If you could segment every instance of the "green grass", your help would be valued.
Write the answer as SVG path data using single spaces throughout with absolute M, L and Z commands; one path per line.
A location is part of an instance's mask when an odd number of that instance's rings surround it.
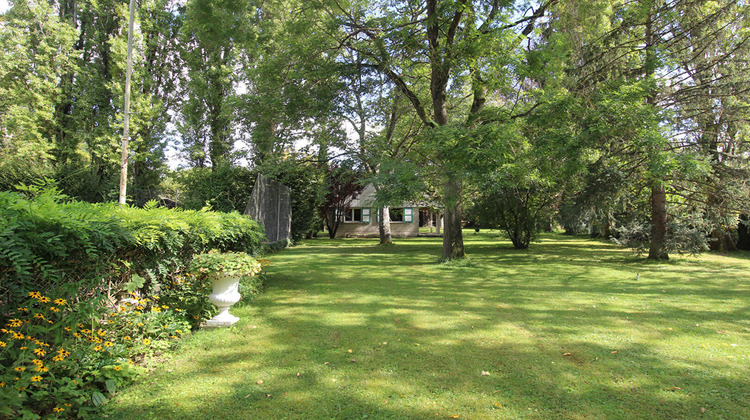
M 748 254 L 685 256 L 657 265 L 605 242 L 549 234 L 527 251 L 514 250 L 494 232 L 464 232 L 469 262 L 439 265 L 441 238 L 397 239 L 394 247 L 379 247 L 376 239 L 313 240 L 271 256 L 266 292 L 250 305 L 232 311 L 243 319 L 231 329 L 201 331 L 187 340 L 183 349 L 140 384 L 122 393 L 114 402 L 115 418 L 230 418 L 234 419 L 321 418 L 354 419 L 459 418 L 750 418 L 750 260 Z

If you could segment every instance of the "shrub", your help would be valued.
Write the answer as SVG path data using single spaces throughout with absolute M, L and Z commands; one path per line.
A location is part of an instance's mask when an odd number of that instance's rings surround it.
M 117 389 L 135 379 L 144 370 L 137 365 L 150 356 L 171 349 L 179 338 L 215 310 L 207 300 L 211 284 L 206 277 L 188 273 L 186 269 L 194 255 L 213 249 L 258 254 L 265 236 L 257 223 L 235 212 L 227 214 L 207 211 L 180 211 L 157 208 L 151 203 L 143 209 L 128 207 L 121 209 L 112 204 L 89 204 L 71 200 L 50 188 L 26 187 L 24 193 L 0 193 L 0 323 L 0 332 L 0 416 L 34 418 L 41 416 L 93 418 L 102 417 L 100 408 Z M 243 292 L 258 293 L 262 278 L 253 278 L 243 284 Z M 260 263 L 252 259 L 257 272 Z
M 69 200 L 54 189 L 27 188 L 30 198 L 18 193 L 0 192 L 0 319 L 32 291 L 66 289 L 69 295 L 81 300 L 91 299 L 101 290 L 116 290 L 136 273 L 147 279 L 140 287 L 145 290 L 158 290 L 162 282 L 170 282 L 181 274 L 194 255 L 213 249 L 242 252 L 254 255 L 259 253 L 264 236 L 257 223 L 238 213 L 222 213 L 207 211 L 184 211 L 159 208 L 152 202 L 144 208 L 127 207 L 122 209 L 113 204 L 91 204 Z

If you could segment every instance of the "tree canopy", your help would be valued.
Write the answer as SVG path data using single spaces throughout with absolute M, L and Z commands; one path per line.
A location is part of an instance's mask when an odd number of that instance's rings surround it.
M 708 248 L 731 250 L 741 243 L 750 209 L 748 129 L 750 34 L 747 3 L 739 0 L 532 1 L 510 0 L 221 0 L 136 0 L 131 136 L 130 203 L 142 204 L 153 198 L 175 200 L 193 209 L 213 204 L 224 209 L 241 209 L 254 172 L 262 171 L 290 183 L 306 198 L 295 201 L 295 216 L 302 219 L 297 236 L 309 235 L 326 221 L 335 227 L 337 212 L 325 212 L 341 166 L 351 166 L 352 185 L 374 184 L 383 222 L 390 206 L 420 197 L 439 206 L 446 216 L 442 259 L 464 258 L 462 227 L 468 222 L 505 231 L 519 249 L 527 247 L 539 230 L 557 228 L 609 237 L 647 252 L 650 258 L 667 259 L 670 252 Z M 0 187 L 5 190 L 50 178 L 68 196 L 95 202 L 116 198 L 122 125 L 128 8 L 126 2 L 113 0 L 44 2 L 15 0 L 0 22 Z M 390 242 L 389 226 L 383 223 L 380 242 Z M 167 155 L 179 156 L 179 168 Z

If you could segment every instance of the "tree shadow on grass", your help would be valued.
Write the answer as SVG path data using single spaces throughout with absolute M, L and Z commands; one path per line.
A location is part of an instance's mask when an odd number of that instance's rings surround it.
M 235 330 L 206 332 L 213 340 L 189 351 L 155 374 L 154 383 L 168 386 L 139 385 L 117 404 L 119 418 L 422 418 L 458 416 L 467 418 L 695 418 L 704 414 L 716 418 L 750 417 L 750 374 L 746 364 L 750 332 L 746 280 L 718 278 L 691 262 L 691 283 L 671 284 L 681 272 L 670 265 L 656 278 L 658 268 L 642 270 L 641 282 L 614 279 L 631 275 L 631 268 L 614 263 L 586 263 L 588 252 L 571 245 L 561 257 L 553 249 L 533 249 L 531 256 L 501 253 L 482 243 L 475 244 L 474 266 L 445 268 L 431 262 L 429 253 L 440 247 L 434 242 L 398 245 L 386 252 L 363 242 L 351 241 L 352 246 L 293 249 L 272 256 L 267 293 L 237 313 L 244 319 Z M 720 347 L 719 335 L 740 343 L 740 348 Z M 713 346 L 708 353 L 699 348 L 702 342 Z M 622 252 L 601 247 L 600 252 Z

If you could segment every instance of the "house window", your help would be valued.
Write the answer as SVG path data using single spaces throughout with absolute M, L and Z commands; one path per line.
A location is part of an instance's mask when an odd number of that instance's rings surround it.
M 396 222 L 413 223 L 413 208 L 406 207 L 408 208 L 390 208 L 389 212 L 390 214 L 390 218 L 391 222 Z
M 389 211 L 390 217 L 390 221 L 393 222 L 404 222 L 404 209 L 402 208 L 390 208 Z
M 360 208 L 349 208 L 351 209 L 346 209 L 344 215 L 344 221 L 347 222 L 362 222 L 362 209 Z

